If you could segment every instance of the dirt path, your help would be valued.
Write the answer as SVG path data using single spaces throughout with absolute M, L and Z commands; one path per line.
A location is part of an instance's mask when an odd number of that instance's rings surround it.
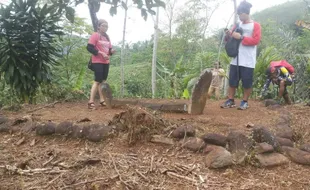
M 0 168 L 0 189 L 124 189 L 128 188 L 137 189 L 272 189 L 310 189 L 309 177 L 310 167 L 292 163 L 288 165 L 269 169 L 257 168 L 250 166 L 236 166 L 219 170 L 210 170 L 204 166 L 204 155 L 200 153 L 194 153 L 176 146 L 164 146 L 151 143 L 142 143 L 130 146 L 121 138 L 109 139 L 100 143 L 92 143 L 88 141 L 71 139 L 61 136 L 38 137 L 33 134 L 6 134 L 0 133 L 0 166 L 10 165 L 25 169 L 44 168 L 52 168 L 53 174 L 35 174 L 31 176 L 11 174 Z M 251 109 L 240 111 L 233 109 L 219 109 L 220 101 L 209 101 L 203 115 L 194 116 L 185 114 L 163 113 L 162 117 L 172 122 L 180 124 L 187 124 L 195 126 L 201 134 L 208 132 L 215 132 L 226 134 L 233 130 L 251 131 L 245 127 L 249 122 L 266 126 L 272 129 L 279 112 L 265 108 L 260 102 L 250 102 Z M 121 113 L 122 109 L 109 109 L 103 108 L 93 111 L 86 110 L 86 102 L 80 103 L 69 103 L 57 104 L 52 108 L 45 108 L 33 113 L 37 121 L 52 121 L 58 123 L 62 121 L 71 121 L 75 122 L 88 117 L 93 123 L 108 123 L 116 113 Z M 292 126 L 296 132 L 300 134 L 303 142 L 310 142 L 310 108 L 296 105 L 284 108 L 292 113 Z M 26 115 L 26 111 L 34 108 L 29 107 L 17 113 L 3 113 L 11 118 L 15 118 Z M 17 142 L 22 138 L 26 139 L 20 146 Z M 163 102 L 172 102 L 165 100 L 159 100 Z M 156 100 L 145 100 L 151 102 Z M 33 146 L 33 139 L 36 140 Z M 185 102 L 181 100 L 177 102 Z

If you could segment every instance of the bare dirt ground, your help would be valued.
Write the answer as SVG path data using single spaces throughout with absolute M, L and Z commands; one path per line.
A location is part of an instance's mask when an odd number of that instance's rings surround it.
M 111 138 L 99 143 L 93 143 L 86 140 L 76 139 L 56 135 L 43 137 L 37 136 L 33 133 L 26 134 L 22 133 L 0 133 L 0 190 L 16 189 L 138 189 L 237 189 L 310 189 L 310 166 L 304 166 L 291 163 L 287 165 L 268 169 L 251 166 L 236 165 L 225 169 L 213 170 L 206 168 L 204 162 L 205 154 L 192 152 L 177 146 L 161 145 L 148 142 L 140 142 L 130 147 L 122 138 Z M 251 131 L 246 127 L 247 123 L 260 124 L 272 129 L 278 118 L 278 111 L 265 108 L 261 102 L 250 101 L 250 109 L 243 111 L 235 109 L 219 109 L 220 101 L 208 101 L 203 115 L 194 115 L 170 113 L 158 113 L 165 119 L 172 123 L 193 125 L 198 131 L 198 135 L 214 132 L 226 135 L 233 130 Z M 32 113 L 36 120 L 44 122 L 51 121 L 58 123 L 64 121 L 76 122 L 88 117 L 92 123 L 108 123 L 114 115 L 125 110 L 122 109 L 112 109 L 102 108 L 92 111 L 87 110 L 87 102 L 66 102 L 42 109 Z M 289 110 L 292 114 L 292 121 L 291 125 L 299 139 L 296 143 L 310 142 L 310 108 L 303 105 L 294 105 L 281 108 Z M 34 169 L 52 169 L 45 172 L 43 171 L 30 175 L 22 175 L 5 171 L 1 167 L 7 165 L 16 166 L 25 170 Z M 26 107 L 18 112 L 5 112 L 1 113 L 12 119 L 26 115 L 28 111 L 40 106 L 32 107 Z M 172 102 L 172 100 L 144 100 L 151 102 Z M 183 99 L 175 102 L 185 102 Z M 17 142 L 24 139 L 22 144 Z

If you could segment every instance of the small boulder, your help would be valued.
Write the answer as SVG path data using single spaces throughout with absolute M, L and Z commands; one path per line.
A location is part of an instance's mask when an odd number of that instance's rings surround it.
M 227 137 L 223 135 L 219 134 L 211 133 L 209 134 L 207 134 L 201 137 L 204 141 L 204 142 L 208 144 L 212 144 L 221 146 L 225 147 L 227 142 Z
M 72 127 L 72 131 L 71 136 L 74 138 L 83 138 L 84 137 L 83 134 L 83 126 L 77 125 L 73 125 Z
M 105 126 L 101 125 L 103 126 L 99 126 L 95 128 L 96 127 L 92 127 L 87 136 L 86 135 L 86 139 L 92 142 L 99 142 L 103 140 L 105 140 L 108 135 L 109 131 L 109 126 Z
M 287 156 L 288 156 L 290 160 L 296 163 L 304 165 L 310 165 L 310 153 L 305 151 L 300 150 L 300 149 L 284 146 L 283 145 L 282 149 Z
M 261 143 L 265 142 L 271 145 L 274 149 L 278 150 L 281 147 L 276 139 L 276 138 L 267 128 L 263 127 L 257 127 L 253 129 L 252 136 L 255 141 L 259 143 Z
M 11 131 L 10 130 L 10 128 L 6 123 L 2 123 L 1 125 L 0 123 L 0 133 L 7 132 Z
M 0 124 L 4 124 L 8 122 L 8 118 L 6 116 L 2 115 L 0 115 Z
M 274 104 L 276 105 L 272 105 L 268 106 L 268 109 L 273 110 L 278 110 L 282 108 L 282 106 L 278 104 Z
M 279 124 L 277 125 L 290 125 L 290 116 L 288 115 L 281 115 L 279 118 L 277 123 Z
M 233 161 L 231 153 L 229 152 L 224 148 L 219 146 L 215 148 L 215 145 L 212 150 L 206 155 L 205 162 L 206 166 L 210 168 L 214 168 L 214 169 L 227 167 L 233 164 Z
M 43 124 L 38 124 L 40 125 L 36 126 L 36 134 L 39 135 L 43 135 L 41 136 L 47 135 L 51 135 L 55 133 L 56 124 L 52 122 L 50 122 Z
M 255 148 L 255 151 L 260 154 L 265 153 L 269 153 L 274 151 L 274 147 L 271 145 L 265 142 L 261 143 L 258 143 Z
M 189 137 L 184 140 L 184 142 L 182 139 L 182 147 L 184 147 L 195 152 L 197 152 L 201 150 L 205 147 L 205 143 L 201 138 L 195 137 Z
M 277 153 L 266 153 L 264 154 L 259 154 L 255 156 L 258 161 L 260 165 L 260 166 L 265 167 L 272 167 L 287 164 L 289 161 L 286 157 L 281 154 Z
M 266 107 L 274 105 L 279 105 L 278 102 L 272 99 L 266 99 L 265 101 L 264 99 L 265 107 Z
M 195 130 L 193 126 L 189 125 L 183 125 L 179 127 L 174 130 L 171 135 L 172 137 L 180 139 L 186 137 L 191 137 L 195 136 Z
M 230 132 L 227 138 L 228 146 L 228 150 L 232 153 L 233 159 L 233 160 L 236 164 L 240 164 L 244 163 L 249 151 L 253 146 L 254 145 L 254 141 L 246 136 L 246 135 L 240 132 L 234 131 L 235 132 Z
M 73 125 L 72 122 L 66 121 L 59 123 L 56 128 L 55 131 L 56 134 L 65 135 L 70 135 L 72 133 L 72 129 Z
M 23 131 L 21 132 L 28 133 L 35 131 L 37 126 L 37 123 L 32 121 L 29 121 L 25 123 L 21 129 Z
M 308 143 L 303 145 L 299 148 L 302 150 L 310 153 L 310 143 Z
M 274 128 L 276 129 L 275 134 L 277 137 L 286 138 L 292 140 L 293 138 L 293 133 L 294 135 L 292 128 L 288 127 L 290 126 L 284 125 L 278 125 Z
M 92 126 L 91 129 L 86 137 L 89 141 L 95 142 L 99 142 L 100 141 L 105 140 L 113 134 L 113 126 L 105 125 L 100 125 L 97 127 Z
M 214 150 L 219 148 L 223 148 L 223 147 L 215 145 L 207 144 L 206 145 L 203 150 L 203 153 L 206 154 L 207 154 Z
M 280 146 L 284 146 L 293 147 L 294 146 L 293 142 L 289 139 L 286 138 L 276 137 L 277 141 L 279 142 Z

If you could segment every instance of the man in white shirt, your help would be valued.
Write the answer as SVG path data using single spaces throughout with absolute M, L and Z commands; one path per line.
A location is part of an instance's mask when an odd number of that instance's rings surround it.
M 237 11 L 239 18 L 241 22 L 238 27 L 242 28 L 243 34 L 236 32 L 232 32 L 230 30 L 227 34 L 234 38 L 241 41 L 239 48 L 239 52 L 238 56 L 234 58 L 230 64 L 229 80 L 228 99 L 220 108 L 232 108 L 236 106 L 234 100 L 235 92 L 240 80 L 242 81 L 243 91 L 243 98 L 238 109 L 243 111 L 249 107 L 248 103 L 248 99 L 252 91 L 254 69 L 256 64 L 256 56 L 257 46 L 261 39 L 261 28 L 260 24 L 251 20 L 250 15 L 251 4 L 243 0 L 238 7 Z

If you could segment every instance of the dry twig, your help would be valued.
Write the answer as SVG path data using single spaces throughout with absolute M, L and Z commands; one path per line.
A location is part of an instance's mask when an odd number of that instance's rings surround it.
M 136 173 L 144 179 L 145 181 L 149 182 L 149 179 L 139 171 L 136 169 L 135 168 Z
M 90 180 L 86 181 L 73 184 L 72 185 L 63 187 L 62 189 L 66 189 L 71 188 L 73 187 L 82 185 L 95 182 L 100 181 L 106 181 L 110 179 L 108 178 L 97 178 L 99 179 Z
M 120 181 L 125 185 L 131 189 L 133 189 L 133 187 L 127 183 L 127 182 L 123 180 L 118 169 L 117 168 L 115 162 L 113 158 L 109 152 L 107 152 L 109 155 L 111 159 L 115 170 L 118 175 Z
M 63 173 L 68 171 L 66 170 L 61 170 L 58 168 L 40 168 L 25 170 L 20 169 L 15 166 L 5 165 L 7 166 L 0 166 L 0 168 L 3 168 L 10 172 L 15 173 L 22 175 L 27 175 L 40 174 L 44 173 L 45 174 L 50 174 Z
M 27 113 L 31 113 L 45 108 L 47 107 L 51 107 L 57 105 L 55 104 L 60 103 L 60 101 L 56 101 L 50 104 L 48 104 L 39 108 L 34 109 L 27 112 Z
M 174 177 L 186 180 L 191 182 L 195 184 L 197 184 L 197 180 L 184 176 L 182 176 L 173 172 L 167 172 L 167 175 L 171 177 Z

